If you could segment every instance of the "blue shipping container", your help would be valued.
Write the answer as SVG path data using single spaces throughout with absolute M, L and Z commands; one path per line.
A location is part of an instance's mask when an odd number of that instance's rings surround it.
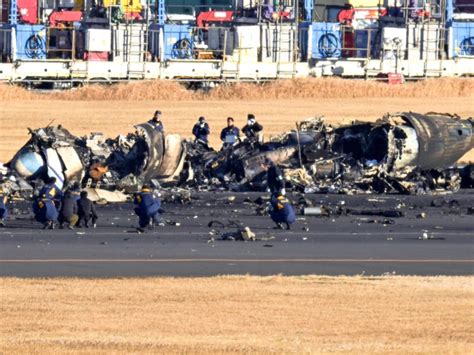
M 338 58 L 342 57 L 341 56 L 341 51 L 342 47 L 341 42 L 341 37 L 340 24 L 333 22 L 313 22 L 312 25 L 312 49 L 311 51 L 313 59 Z
M 149 44 L 150 51 L 153 56 L 162 59 L 160 60 L 175 59 L 193 59 L 194 44 L 192 27 L 188 25 L 166 24 L 162 26 L 157 24 L 151 24 L 149 30 Z M 160 43 L 161 40 L 164 43 Z
M 474 56 L 474 22 L 467 22 L 453 21 L 452 26 L 450 30 L 450 57 L 453 58 L 461 56 Z
M 16 60 L 37 60 L 46 59 L 46 30 L 44 25 L 26 25 L 19 24 L 15 25 L 16 33 Z

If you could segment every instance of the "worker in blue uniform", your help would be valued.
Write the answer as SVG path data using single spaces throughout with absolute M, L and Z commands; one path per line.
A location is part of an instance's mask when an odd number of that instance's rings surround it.
M 43 224 L 43 229 L 54 229 L 59 215 L 57 206 L 58 207 L 63 196 L 61 191 L 56 185 L 56 177 L 50 177 L 47 184 L 41 189 L 33 204 L 33 211 L 35 215 L 35 219 L 39 222 Z
M 280 195 L 275 198 L 271 198 L 271 208 L 270 213 L 271 219 L 277 224 L 277 228 L 284 229 L 290 229 L 290 225 L 296 221 L 296 217 L 294 208 L 288 200 L 284 196 Z
M 161 203 L 159 199 L 154 197 L 153 193 L 150 188 L 146 185 L 144 185 L 140 193 L 135 196 L 134 202 L 136 206 L 135 211 L 139 218 L 139 226 L 138 231 L 143 232 L 145 227 L 150 226 L 148 227 L 152 228 L 154 224 L 158 224 L 160 221 L 160 211 Z
M 238 142 L 240 141 L 240 132 L 238 128 L 234 126 L 234 120 L 232 117 L 228 117 L 227 120 L 227 127 L 226 127 L 221 131 L 220 138 L 223 143 L 223 145 L 222 149 L 225 149 L 234 145 Z
M 199 117 L 198 121 L 194 126 L 192 130 L 192 134 L 193 134 L 195 138 L 195 142 L 200 144 L 209 149 L 208 144 L 208 137 L 210 133 L 210 129 L 208 123 L 206 122 L 205 117 L 201 116 L 202 117 Z
M 8 217 L 8 210 L 7 206 L 8 198 L 7 194 L 6 194 L 1 186 L 0 187 L 0 227 L 4 227 L 6 224 L 6 220 Z
M 149 123 L 156 131 L 160 132 L 164 132 L 164 127 L 161 118 L 161 111 L 157 110 L 154 115 L 152 119 L 148 121 L 148 125 Z
M 273 196 L 284 195 L 286 194 L 285 186 L 285 182 L 283 172 L 280 167 L 274 163 L 270 158 L 266 158 L 262 165 L 262 169 L 267 172 L 267 184 L 268 188 Z

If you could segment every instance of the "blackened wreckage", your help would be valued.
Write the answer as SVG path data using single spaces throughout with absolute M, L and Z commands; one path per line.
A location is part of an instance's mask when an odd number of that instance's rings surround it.
M 228 149 L 217 151 L 190 140 L 183 140 L 176 134 L 165 135 L 155 130 L 147 123 L 136 126 L 134 133 L 107 140 L 99 133 L 93 133 L 86 137 L 76 137 L 59 125 L 30 131 L 31 137 L 7 165 L 9 175 L 16 177 L 4 182 L 10 190 L 29 191 L 41 180 L 49 176 L 56 176 L 60 188 L 75 186 L 129 193 L 137 191 L 144 182 L 157 186 L 169 186 L 200 190 L 224 190 L 245 191 L 266 189 L 266 175 L 261 165 L 268 157 L 284 169 L 287 187 L 304 192 L 339 193 L 425 193 L 455 191 L 462 187 L 472 187 L 474 172 L 472 164 L 460 167 L 454 165 L 465 153 L 474 148 L 473 120 L 447 114 L 402 112 L 387 115 L 375 122 L 360 122 L 339 126 L 331 126 L 320 117 L 300 122 L 296 130 L 284 133 L 263 144 L 250 140 L 245 140 Z

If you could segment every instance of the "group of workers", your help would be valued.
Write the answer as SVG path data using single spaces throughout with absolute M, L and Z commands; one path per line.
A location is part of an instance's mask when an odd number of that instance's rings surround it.
M 239 128 L 234 125 L 234 118 L 228 116 L 227 121 L 227 126 L 221 130 L 220 137 L 223 144 L 222 148 L 225 149 L 234 145 L 241 141 L 240 132 Z M 247 124 L 242 128 L 242 132 L 249 141 L 253 143 L 259 143 L 262 141 L 263 127 L 256 119 L 255 114 L 247 114 Z M 195 142 L 201 144 L 209 149 L 209 136 L 211 132 L 209 125 L 206 121 L 205 116 L 198 117 L 198 122 L 193 127 L 192 132 Z M 161 111 L 157 110 L 152 118 L 147 122 L 156 130 L 164 133 L 164 126 L 161 117 Z
M 98 216 L 94 203 L 89 199 L 87 191 L 81 191 L 77 188 L 68 189 L 64 194 L 56 185 L 56 177 L 50 177 L 45 184 L 34 198 L 32 208 L 35 220 L 43 225 L 43 229 L 55 229 L 57 224 L 61 229 L 65 227 L 72 230 L 76 227 L 82 227 L 83 223 L 85 228 L 96 228 L 97 224 Z M 145 227 L 152 227 L 160 222 L 160 218 L 161 204 L 159 198 L 155 197 L 148 186 L 144 185 L 140 193 L 136 194 L 134 201 L 135 205 L 135 212 L 139 218 L 139 224 L 138 231 L 143 232 Z M 4 227 L 8 216 L 7 201 L 7 196 L 2 189 L 0 184 L 0 226 Z
M 88 197 L 88 193 L 77 188 L 68 189 L 64 194 L 56 185 L 56 178 L 50 176 L 43 187 L 34 199 L 32 207 L 35 219 L 42 224 L 44 229 L 54 229 L 57 224 L 62 228 L 66 227 L 70 229 L 77 227 L 96 227 L 98 218 L 97 212 L 92 201 Z M 286 193 L 283 172 L 272 160 L 267 158 L 261 165 L 262 170 L 266 171 L 268 188 L 271 194 L 270 205 L 270 217 L 276 224 L 276 228 L 287 229 L 296 221 L 295 211 L 289 200 L 285 197 Z M 134 211 L 138 217 L 138 231 L 143 232 L 145 228 L 152 228 L 160 222 L 161 206 L 160 200 L 147 185 L 144 185 L 139 193 L 135 195 L 134 201 L 135 207 Z M 240 133 L 238 128 L 234 126 L 234 121 L 232 117 L 227 117 L 227 127 L 222 130 L 220 137 L 223 143 L 223 149 L 233 146 L 240 140 Z M 263 127 L 256 120 L 254 115 L 249 113 L 247 123 L 242 130 L 246 137 L 253 142 L 259 143 Z M 204 117 L 200 117 L 198 121 L 194 126 L 192 132 L 197 142 L 207 146 L 210 129 Z M 2 191 L 0 186 L 0 226 L 4 226 L 8 214 L 6 194 Z M 161 118 L 161 111 L 156 111 L 153 117 L 148 123 L 160 132 L 164 132 L 164 127 Z
M 275 164 L 270 159 L 266 159 L 261 168 L 267 172 L 267 181 L 268 187 L 271 193 L 271 204 L 270 215 L 272 219 L 276 224 L 278 228 L 285 229 L 290 229 L 290 225 L 294 223 L 296 219 L 294 208 L 286 197 L 285 184 L 282 170 Z M 242 132 L 251 144 L 263 142 L 263 127 L 256 119 L 255 114 L 247 114 L 247 124 L 242 128 Z M 223 144 L 221 149 L 226 149 L 233 146 L 241 141 L 239 128 L 234 125 L 234 119 L 231 117 L 227 117 L 227 126 L 223 128 L 220 134 L 220 138 Z M 196 142 L 208 148 L 210 128 L 204 116 L 201 116 L 193 127 L 192 132 Z M 161 118 L 161 111 L 157 110 L 152 119 L 147 122 L 160 132 L 164 132 L 164 127 Z
M 54 229 L 57 222 L 62 229 L 66 223 L 69 229 L 73 229 L 76 226 L 80 228 L 83 222 L 86 228 L 93 227 L 95 228 L 98 217 L 93 203 L 88 197 L 87 191 L 81 191 L 75 188 L 67 190 L 64 194 L 56 185 L 56 177 L 50 177 L 45 185 L 34 199 L 33 204 L 33 211 L 35 220 L 41 223 L 44 229 Z

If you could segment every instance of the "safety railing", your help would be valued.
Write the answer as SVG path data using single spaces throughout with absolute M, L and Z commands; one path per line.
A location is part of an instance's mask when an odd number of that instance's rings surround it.
M 169 15 L 173 16 L 174 15 L 188 15 L 192 16 L 196 18 L 200 12 L 207 11 L 228 11 L 233 10 L 231 5 L 214 5 L 209 4 L 205 5 L 187 5 L 165 4 L 167 17 Z M 152 9 L 152 14 L 156 14 L 156 9 Z
M 160 62 L 174 60 L 226 60 L 226 54 L 230 54 L 234 41 L 231 37 L 231 28 L 222 27 L 202 28 L 192 26 L 177 24 L 167 24 L 162 27 L 152 28 L 148 29 L 148 50 L 152 61 Z
M 45 46 L 47 59 L 58 59 L 67 60 L 80 59 L 76 56 L 77 50 L 77 42 L 76 38 L 77 34 L 77 30 L 73 27 L 68 27 L 65 26 L 61 27 L 52 27 L 54 28 L 46 27 L 46 44 Z
M 335 24 L 333 29 L 324 28 L 298 27 L 290 23 L 284 24 L 266 23 L 246 26 L 222 26 L 198 27 L 185 24 L 166 24 L 162 26 L 157 25 L 121 24 L 113 25 L 109 30 L 112 40 L 109 48 L 100 51 L 102 57 L 90 57 L 85 54 L 89 51 L 85 46 L 87 32 L 73 27 L 52 28 L 46 27 L 41 33 L 32 33 L 17 39 L 16 49 L 26 52 L 23 57 L 16 56 L 16 60 L 94 60 L 127 62 L 130 57 L 134 57 L 133 61 L 200 60 L 213 60 L 257 62 L 302 62 L 313 59 L 357 58 L 362 59 L 408 59 L 419 51 L 419 59 L 438 59 L 441 55 L 440 39 L 446 37 L 445 30 L 432 24 L 421 27 L 399 28 L 399 32 L 388 34 L 378 27 L 356 28 L 352 26 Z M 0 28 L 0 54 L 4 63 L 15 57 L 12 52 L 12 30 Z M 474 42 L 463 43 L 463 52 L 472 53 Z M 90 37 L 89 41 L 96 40 Z
M 472 0 L 454 0 L 454 12 L 457 13 L 467 13 L 474 14 L 474 2 L 473 4 Z
M 110 49 L 101 51 L 101 56 L 85 56 L 85 31 L 71 27 L 53 28 L 45 27 L 44 34 L 31 33 L 24 37 L 24 41 L 17 39 L 16 50 L 21 49 L 25 51 L 25 56 L 19 57 L 12 54 L 11 29 L 0 29 L 0 59 L 4 62 L 14 58 L 18 60 L 96 60 L 128 62 L 132 56 L 134 62 L 181 60 L 217 60 L 237 62 L 261 62 L 282 63 L 304 62 L 309 60 L 349 58 L 390 60 L 423 59 L 436 60 L 442 58 L 445 50 L 444 41 L 448 37 L 442 19 L 432 17 L 439 4 L 429 4 L 430 11 L 419 14 L 428 21 L 410 21 L 391 26 L 391 34 L 375 19 L 359 25 L 354 20 L 351 24 L 327 23 L 313 23 L 312 34 L 308 34 L 311 28 L 302 23 L 298 26 L 292 21 L 285 22 L 281 17 L 268 21 L 242 25 L 229 21 L 227 26 L 210 23 L 201 28 L 192 23 L 167 23 L 160 25 L 152 23 L 147 25 L 145 20 L 137 22 L 142 26 L 136 30 L 131 27 L 125 33 L 117 32 L 117 26 L 133 26 L 135 22 L 109 22 L 112 40 Z M 399 17 L 417 9 L 425 11 L 424 7 L 400 6 Z M 463 53 L 474 53 L 474 41 L 463 41 Z M 273 12 L 279 14 L 282 7 L 277 6 Z M 257 5 L 262 11 L 269 6 Z M 121 55 L 128 44 L 127 55 Z M 137 43 L 131 43 L 132 37 L 137 39 Z M 10 45 L 2 45 L 1 38 Z M 108 12 L 112 13 L 114 6 L 110 6 Z M 197 11 L 198 6 L 192 10 Z

